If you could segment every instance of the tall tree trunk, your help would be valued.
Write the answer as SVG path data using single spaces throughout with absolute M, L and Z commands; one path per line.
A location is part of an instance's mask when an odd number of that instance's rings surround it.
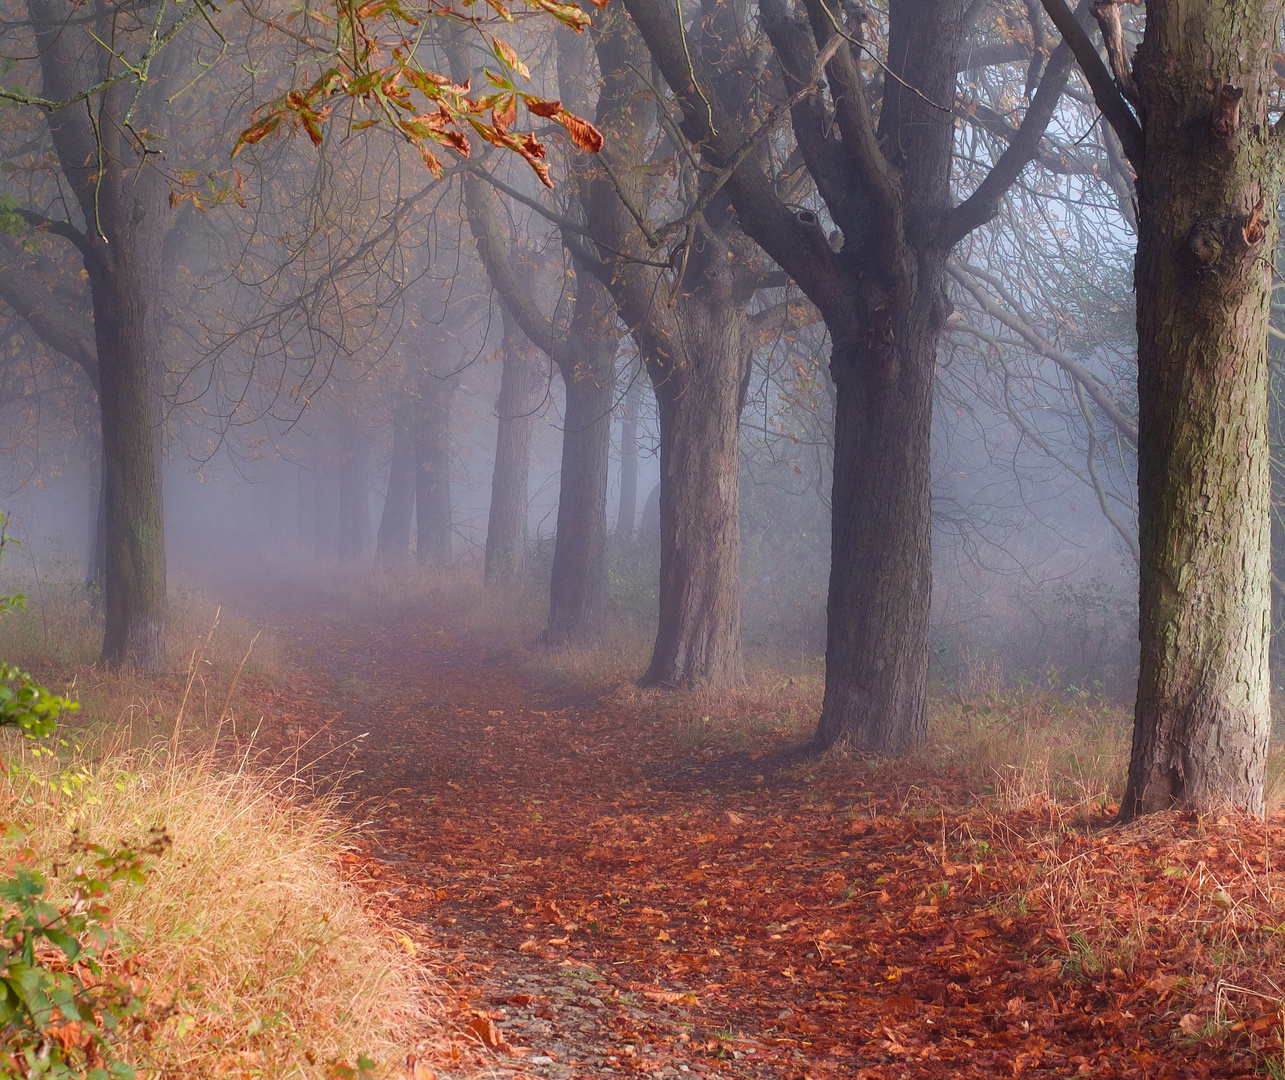
M 86 564 L 85 586 L 93 594 L 101 598 L 105 583 L 106 565 L 106 466 L 105 459 L 100 448 L 99 478 L 93 519 L 90 524 L 88 552 Z
M 527 538 L 528 486 L 531 435 L 535 412 L 547 390 L 547 371 L 538 353 L 530 344 L 521 330 L 506 313 L 501 386 L 497 402 L 498 426 L 486 544 L 484 580 L 487 587 L 510 588 L 518 584 L 524 565 Z
M 452 557 L 452 514 L 450 480 L 450 423 L 452 398 L 458 382 L 454 377 L 443 379 L 426 368 L 420 379 L 416 405 L 415 431 L 416 481 L 417 557 L 419 563 L 449 564 Z
M 408 560 L 410 549 L 410 535 L 415 512 L 416 490 L 416 454 L 413 427 L 416 404 L 413 394 L 404 391 L 398 399 L 393 418 L 393 437 L 388 485 L 376 540 L 376 552 L 378 557 L 386 561 L 396 562 Z
M 1139 427 L 1140 667 L 1132 756 L 1122 819 L 1176 805 L 1210 806 L 1226 801 L 1260 815 L 1269 729 L 1270 539 L 1266 336 L 1281 173 L 1281 138 L 1268 119 L 1274 44 L 1281 13 L 1279 0 L 1192 6 L 1172 0 L 1151 0 L 1134 74 L 1141 106 L 1146 152 L 1139 175 L 1139 240 L 1135 277 L 1138 296 Z
M 891 362 L 866 348 L 864 339 L 834 342 L 830 364 L 836 388 L 835 443 L 832 492 L 832 557 L 827 609 L 827 675 L 822 710 L 813 744 L 819 749 L 845 738 L 865 750 L 892 755 L 913 749 L 925 739 L 931 573 L 930 540 L 930 444 L 934 358 L 944 309 L 929 302 L 900 304 L 900 319 L 893 336 L 898 351 Z
M 339 469 L 338 552 L 340 558 L 348 560 L 358 559 L 365 553 L 369 531 L 369 471 L 370 441 L 363 436 L 357 439 L 346 454 Z
M 74 242 L 83 260 L 91 291 L 100 386 L 101 427 L 105 468 L 105 622 L 102 658 L 105 663 L 131 662 L 148 673 L 165 669 L 166 564 L 161 491 L 161 425 L 162 366 L 159 359 L 159 304 L 163 242 L 170 218 L 168 177 L 139 144 L 158 154 L 168 131 L 168 94 L 176 50 L 162 50 L 150 67 L 146 83 L 121 82 L 84 102 L 87 108 L 65 108 L 46 114 L 62 174 L 76 199 L 85 227 L 67 221 L 54 223 L 49 231 Z M 46 98 L 68 99 L 102 80 L 120 52 L 133 53 L 141 37 L 163 29 L 109 4 L 83 10 L 68 0 L 28 0 Z M 70 32 L 70 22 L 92 18 L 93 33 L 85 24 Z
M 160 395 L 154 364 L 150 361 L 149 302 L 160 291 L 159 252 L 138 251 L 136 233 L 120 229 L 110 262 L 91 260 L 89 278 L 93 296 L 97 351 L 102 375 L 101 416 L 105 470 L 105 626 L 102 659 L 107 664 L 131 662 L 147 673 L 165 670 L 166 570 L 158 419 Z
M 649 341 L 645 352 L 659 407 L 661 486 L 660 496 L 661 540 L 658 629 L 650 664 L 639 684 L 677 687 L 737 685 L 745 680 L 741 644 L 739 490 L 739 418 L 747 387 L 750 357 L 744 303 L 709 294 L 703 289 L 679 297 L 674 321 L 682 333 L 663 346 Z M 673 351 L 678 340 L 684 352 Z
M 616 534 L 619 539 L 626 540 L 633 536 L 637 514 L 638 456 L 638 423 L 641 406 L 643 386 L 637 378 L 633 378 L 626 392 L 621 432 L 620 492 Z
M 612 411 L 615 392 L 615 306 L 607 290 L 586 272 L 578 276 L 572 324 L 565 346 L 554 352 L 565 384 L 566 398 L 556 536 L 550 588 L 550 614 L 542 641 L 548 644 L 595 641 L 602 633 L 606 606 L 607 487 Z

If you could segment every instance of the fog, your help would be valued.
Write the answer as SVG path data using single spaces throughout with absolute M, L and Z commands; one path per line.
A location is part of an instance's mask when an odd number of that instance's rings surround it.
M 339 575 L 372 563 L 477 580 L 544 609 L 557 638 L 582 644 L 689 632 L 666 624 L 667 603 L 694 625 L 716 610 L 721 627 L 690 630 L 734 658 L 658 677 L 665 684 L 735 681 L 745 654 L 818 665 L 826 655 L 833 520 L 876 519 L 881 503 L 836 505 L 835 404 L 869 391 L 838 387 L 832 313 L 818 308 L 736 208 L 739 189 L 703 199 L 696 150 L 665 117 L 676 100 L 661 77 L 634 90 L 646 103 L 629 131 L 613 115 L 607 52 L 564 42 L 535 23 L 510 30 L 534 101 L 562 96 L 603 127 L 617 201 L 586 137 L 561 118 L 526 157 L 487 135 L 468 161 L 435 142 L 446 171 L 419 144 L 335 115 L 318 136 L 298 117 L 260 135 L 247 119 L 294 76 L 284 64 L 259 87 L 235 66 L 215 67 L 172 121 L 154 241 L 163 251 L 148 321 L 154 438 L 160 449 L 168 588 L 204 588 L 288 563 Z M 1042 142 L 995 205 L 952 249 L 938 295 L 914 301 L 942 307 L 930 354 L 931 609 L 929 679 L 941 694 L 957 694 L 979 668 L 1009 680 L 1128 699 L 1137 670 L 1136 409 L 1131 272 L 1135 211 L 1118 150 L 1080 94 L 1068 93 L 1051 114 Z M 91 235 L 95 224 L 68 202 L 7 230 L 3 323 L 0 486 L 14 548 L 4 570 L 101 587 L 113 538 L 98 529 L 102 432 L 91 369 L 49 321 L 92 335 L 104 302 L 52 220 Z M 952 205 L 970 201 L 1007 147 L 1028 60 L 997 58 L 962 63 L 949 176 Z M 778 108 L 758 161 L 800 228 L 819 230 L 838 266 L 862 239 L 807 170 L 785 164 L 800 145 Z M 431 65 L 477 76 L 498 57 L 472 41 L 428 35 Z M 52 206 L 61 173 L 51 169 L 5 188 L 13 204 Z M 33 115 L 7 133 L 15 159 L 51 148 L 46 121 Z M 758 124 L 734 63 L 718 74 L 726 108 Z M 261 61 L 297 47 L 242 26 L 240 51 Z M 753 21 L 717 29 L 731 49 L 767 48 Z M 980 20 L 964 52 L 980 55 L 1003 38 L 1004 23 Z M 884 559 L 867 537 L 843 555 L 855 565 Z M 777 69 L 763 60 L 767 100 L 785 100 Z M 874 443 L 843 459 L 857 473 Z M 115 167 L 139 167 L 124 146 Z

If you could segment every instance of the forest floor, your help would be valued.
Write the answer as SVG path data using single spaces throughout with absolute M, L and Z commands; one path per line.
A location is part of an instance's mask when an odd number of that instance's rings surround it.
M 1280 1074 L 1282 892 L 1274 866 L 1285 866 L 1285 826 L 1242 819 L 1169 816 L 1111 830 L 1106 809 L 1072 811 L 1039 797 L 1018 805 L 980 796 L 964 777 L 933 763 L 806 762 L 769 749 L 720 756 L 681 747 L 669 723 L 631 705 L 627 695 L 540 684 L 503 643 L 461 627 L 451 613 L 400 605 L 386 612 L 340 613 L 315 596 L 258 610 L 287 651 L 283 673 L 250 689 L 267 738 L 282 753 L 295 752 L 320 784 L 337 784 L 360 830 L 344 869 L 448 990 L 449 1042 L 420 1048 L 419 1076 L 603 1077 L 700 1075 L 708 1078 L 1088 1076 L 1160 1078 Z

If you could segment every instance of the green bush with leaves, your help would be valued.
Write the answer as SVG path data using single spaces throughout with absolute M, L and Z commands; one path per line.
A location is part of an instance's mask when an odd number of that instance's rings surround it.
M 29 866 L 36 854 L 28 847 L 20 850 L 12 876 L 0 878 L 0 897 L 8 909 L 0 929 L 0 1071 L 5 1076 L 59 1080 L 128 1080 L 136 1074 L 132 1067 L 117 1057 L 113 1042 L 124 1026 L 142 1023 L 145 995 L 118 978 L 104 973 L 101 954 L 113 944 L 104 901 L 117 881 L 144 882 L 146 858 L 163 852 L 169 839 L 160 832 L 143 848 L 111 850 L 94 844 L 77 845 L 89 864 L 71 876 L 72 900 L 59 906 L 46 898 L 46 878 Z M 21 830 L 7 825 L 8 837 L 21 840 Z

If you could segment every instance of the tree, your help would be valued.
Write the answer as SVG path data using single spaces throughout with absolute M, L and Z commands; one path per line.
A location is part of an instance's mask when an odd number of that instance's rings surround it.
M 595 120 L 610 142 L 603 164 L 576 178 L 585 226 L 563 225 L 563 240 L 608 288 L 636 341 L 657 398 L 660 425 L 661 537 L 658 627 L 650 662 L 639 683 L 660 686 L 734 686 L 744 679 L 740 617 L 739 420 L 750 370 L 757 293 L 772 283 L 757 249 L 735 220 L 730 205 L 692 169 L 680 135 L 658 124 L 660 103 L 639 74 L 647 68 L 645 49 L 635 29 L 620 11 L 605 14 L 593 45 L 601 81 Z M 586 68 L 582 43 L 562 34 L 559 43 L 560 75 L 568 89 Z M 674 155 L 676 183 L 659 186 L 646 166 L 654 142 Z M 740 78 L 726 81 L 722 91 L 743 103 L 750 67 L 745 64 Z M 680 238 L 669 259 L 656 258 L 661 232 Z M 648 221 L 650 216 L 677 203 L 681 216 L 667 223 Z
M 174 128 L 175 98 L 212 84 L 211 71 L 234 44 L 251 55 L 244 71 L 273 70 L 274 51 L 287 80 L 317 74 L 307 86 L 268 85 L 284 92 L 256 110 L 257 116 L 232 147 L 233 157 L 283 128 L 305 131 L 316 146 L 322 143 L 322 125 L 341 102 L 374 111 L 364 123 L 348 109 L 352 131 L 379 123 L 417 147 L 424 164 L 440 178 L 444 170 L 432 145 L 470 152 L 465 130 L 527 160 L 543 181 L 551 183 L 539 140 L 510 131 L 520 100 L 537 115 L 583 132 L 586 125 L 558 109 L 505 87 L 508 75 L 524 68 L 516 53 L 477 18 L 432 8 L 429 15 L 456 14 L 489 42 L 499 73 L 491 96 L 476 100 L 464 88 L 418 66 L 416 52 L 402 47 L 417 18 L 397 5 L 310 11 L 319 18 L 303 34 L 287 28 L 253 4 L 222 13 L 205 1 L 144 11 L 131 4 L 102 3 L 89 13 L 67 0 L 28 0 L 26 16 L 5 19 L 5 54 L 39 90 L 15 82 L 0 89 L 0 99 L 44 111 L 61 170 L 77 205 L 79 220 L 51 219 L 27 210 L 24 217 L 75 244 L 84 262 L 94 303 L 94 335 L 100 381 L 104 476 L 103 523 L 106 607 L 103 660 L 133 662 L 149 672 L 165 666 L 165 563 L 159 461 L 161 438 L 162 328 L 158 310 L 164 243 L 172 218 L 165 203 L 213 201 L 236 195 L 229 179 L 184 173 L 177 160 L 158 163 L 182 144 Z M 589 17 L 572 4 L 542 4 L 552 17 L 582 29 Z M 510 119 L 497 125 L 478 115 L 489 106 Z M 513 21 L 506 7 L 495 4 L 497 16 Z M 349 514 L 349 533 L 358 528 L 359 514 Z
M 628 540 L 633 537 L 637 515 L 638 449 L 638 425 L 642 396 L 642 384 L 632 376 L 625 395 L 621 432 L 621 456 L 619 509 L 616 528 L 616 537 L 621 540 Z
M 921 744 L 925 731 L 930 583 L 929 452 L 933 377 L 937 345 L 950 310 L 943 287 L 948 253 L 958 241 L 994 215 L 1006 190 L 1036 154 L 1074 62 L 1067 46 L 1053 49 L 1020 127 L 989 173 L 963 201 L 954 198 L 949 183 L 954 141 L 953 102 L 963 43 L 984 5 L 947 0 L 891 0 L 887 13 L 886 59 L 878 59 L 866 9 L 805 0 L 798 16 L 786 0 L 760 0 L 759 13 L 775 54 L 761 80 L 769 97 L 749 134 L 730 117 L 718 94 L 727 54 L 715 48 L 687 49 L 688 34 L 670 6 L 650 0 L 625 1 L 681 108 L 683 129 L 726 189 L 744 227 L 819 309 L 832 338 L 830 366 L 837 393 L 825 698 L 813 747 L 846 739 L 875 752 L 900 753 Z M 785 161 L 752 153 L 788 111 L 796 144 Z M 801 209 L 784 193 L 795 162 L 805 165 L 820 199 Z M 865 57 L 877 58 L 878 76 Z
M 533 295 L 531 275 L 520 273 L 521 265 L 510 258 L 491 188 L 513 190 L 482 167 L 464 181 L 464 199 L 478 254 L 509 318 L 557 366 L 566 392 L 559 497 L 550 592 L 549 617 L 541 640 L 549 644 L 593 642 L 602 634 L 606 603 L 606 494 L 616 343 L 615 306 L 607 289 L 582 268 L 570 270 L 573 289 L 570 321 L 548 316 Z M 456 37 L 448 48 L 454 76 L 463 80 L 472 69 L 463 42 Z M 601 137 L 591 127 L 583 131 L 572 130 L 574 146 L 594 153 L 601 149 Z M 572 190 L 578 195 L 584 157 L 571 149 Z
M 501 351 L 503 367 L 496 409 L 498 424 L 485 550 L 484 579 L 488 587 L 511 589 L 518 584 L 525 562 L 529 506 L 528 491 L 531 434 L 535 415 L 547 393 L 548 373 L 538 354 L 506 307 L 503 311 L 504 335 Z
M 614 302 L 605 287 L 588 272 L 575 273 L 570 324 L 566 326 L 545 314 L 508 250 L 494 206 L 496 198 L 488 185 L 496 180 L 488 173 L 465 180 L 465 201 L 479 256 L 508 316 L 533 344 L 555 363 L 562 377 L 566 395 L 556 534 L 550 589 L 550 614 L 542 640 L 548 644 L 595 641 L 602 631 L 606 601 L 606 495 L 611 413 L 615 388 L 614 361 L 617 340 Z
M 1125 54 L 1119 6 L 1110 0 L 1094 5 L 1112 67 L 1109 72 L 1086 34 L 1073 35 L 1063 3 L 1046 0 L 1045 8 L 1076 46 L 1076 57 L 1137 174 L 1138 454 L 1141 658 L 1131 761 L 1121 821 L 1180 804 L 1206 808 L 1226 801 L 1260 815 L 1269 729 L 1270 564 L 1267 329 L 1285 122 L 1270 122 L 1272 69 L 1281 13 L 1278 0 L 1192 6 L 1176 0 L 1147 0 L 1144 38 L 1131 64 Z
M 102 656 L 105 662 L 131 661 L 148 673 L 164 669 L 166 584 L 160 472 L 160 366 L 157 313 L 151 302 L 160 292 L 163 242 L 168 222 L 168 186 L 162 173 L 146 166 L 151 145 L 136 133 L 144 129 L 150 139 L 163 140 L 167 129 L 166 90 L 175 88 L 170 81 L 172 52 L 155 62 L 146 87 L 122 81 L 103 92 L 87 109 L 63 109 L 49 115 L 49 126 L 62 171 L 83 216 L 83 229 L 66 222 L 49 224 L 76 245 L 86 268 L 94 303 L 95 342 L 99 368 L 105 492 L 105 630 Z M 28 11 L 34 28 L 45 97 L 69 99 L 111 69 L 110 57 L 98 41 L 114 41 L 121 51 L 155 32 L 151 21 L 141 21 L 132 9 L 103 6 L 96 15 L 95 34 L 68 33 L 75 6 L 59 0 L 29 0 Z

